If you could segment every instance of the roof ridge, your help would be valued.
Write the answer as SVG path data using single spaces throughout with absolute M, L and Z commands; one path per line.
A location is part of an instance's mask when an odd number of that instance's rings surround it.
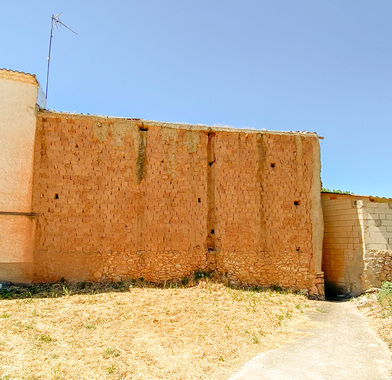
M 31 78 L 30 80 L 34 81 L 38 86 L 39 84 L 38 80 L 35 74 L 28 73 L 21 71 L 4 68 L 1 68 L 0 66 L 0 72 L 7 73 L 9 74 L 7 75 L 13 75 L 17 77 L 19 76 L 20 77 L 22 76 Z

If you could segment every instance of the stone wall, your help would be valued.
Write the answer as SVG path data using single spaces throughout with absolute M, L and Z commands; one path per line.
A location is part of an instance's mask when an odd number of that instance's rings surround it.
M 131 277 L 142 277 L 154 281 L 175 280 L 190 276 L 196 270 L 213 270 L 227 277 L 230 281 L 268 286 L 275 284 L 289 288 L 309 290 L 311 294 L 323 294 L 323 281 L 321 269 L 322 221 L 320 194 L 319 144 L 317 134 L 267 132 L 170 124 L 136 120 L 65 114 L 40 111 L 37 118 L 34 177 L 33 209 L 37 214 L 37 229 L 34 258 L 34 281 L 53 281 L 63 277 L 69 280 L 118 280 Z
M 342 292 L 357 294 L 372 287 L 379 287 L 384 280 L 392 281 L 392 267 L 391 263 L 392 257 L 392 203 L 390 199 L 359 196 L 351 195 L 323 193 L 322 200 L 325 224 L 325 229 L 323 251 L 323 269 L 325 273 L 325 281 L 327 285 L 331 285 Z

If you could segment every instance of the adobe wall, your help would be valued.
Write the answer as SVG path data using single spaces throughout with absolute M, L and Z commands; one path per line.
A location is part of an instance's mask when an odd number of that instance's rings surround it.
M 392 201 L 387 199 L 351 195 L 322 193 L 322 201 L 325 224 L 325 229 L 323 249 L 323 268 L 325 275 L 325 282 L 327 286 L 331 285 L 344 293 L 358 294 L 369 288 L 381 286 L 383 281 L 392 279 Z
M 320 192 L 319 141 L 316 134 L 296 133 L 280 133 L 213 128 L 91 116 L 61 114 L 41 111 L 38 115 L 35 156 L 33 207 L 38 216 L 34 258 L 35 266 L 35 281 L 70 280 L 118 280 L 130 277 L 141 277 L 154 281 L 186 278 L 198 269 L 212 270 L 225 275 L 232 281 L 269 286 L 275 284 L 291 288 L 309 290 L 311 294 L 323 294 L 323 281 L 321 269 L 322 223 Z
M 35 112 L 38 84 L 34 76 L 9 70 L 0 69 L 0 204 L 0 281 L 30 282 L 32 273 L 34 232 L 35 224 L 31 211 L 34 147 L 36 116 Z

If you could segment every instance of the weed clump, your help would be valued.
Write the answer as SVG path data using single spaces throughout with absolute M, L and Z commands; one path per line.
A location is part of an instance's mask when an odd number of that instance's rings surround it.
M 381 289 L 378 295 L 378 300 L 382 305 L 387 307 L 392 310 L 392 282 L 387 281 L 382 284 L 382 285 Z
M 111 357 L 118 357 L 120 354 L 118 350 L 114 348 L 108 348 L 104 351 L 103 356 L 103 358 L 107 359 Z
M 200 269 L 194 272 L 194 277 L 195 281 L 201 280 L 202 279 L 211 278 L 211 274 L 207 272 Z

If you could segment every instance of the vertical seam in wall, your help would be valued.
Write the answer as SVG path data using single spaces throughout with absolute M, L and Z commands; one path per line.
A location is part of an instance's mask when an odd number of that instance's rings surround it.
M 365 265 L 366 259 L 366 253 L 365 232 L 365 226 L 364 209 L 364 205 L 362 200 L 356 200 L 355 203 L 356 206 L 359 223 L 361 233 L 362 247 L 362 260 L 363 266 L 361 280 L 362 284 L 361 285 L 362 287 L 366 287 L 364 283 L 364 282 L 366 278 L 366 269 Z
M 208 207 L 207 214 L 207 251 L 214 251 L 216 248 L 215 233 L 216 235 L 215 228 L 216 217 L 215 208 L 215 145 L 214 147 L 215 139 L 215 132 L 208 132 L 207 155 L 208 166 L 207 169 L 207 203 Z
M 259 213 L 260 217 L 259 222 L 259 228 L 260 226 L 259 235 L 259 250 L 263 251 L 267 251 L 266 242 L 266 221 L 264 213 L 265 208 L 264 207 L 264 185 L 263 174 L 266 169 L 265 162 L 265 151 L 264 138 L 263 134 L 257 134 L 256 140 L 257 142 L 258 155 L 257 172 L 257 178 L 259 185 L 259 203 L 260 201 L 259 208 L 260 206 Z
M 143 126 L 139 128 L 139 144 L 138 148 L 137 167 L 137 181 L 139 185 L 141 181 L 145 176 L 146 156 L 147 134 L 147 130 L 143 128 Z
M 311 261 L 313 261 L 313 269 L 316 273 L 322 273 L 322 257 L 323 243 L 324 227 L 323 214 L 321 200 L 321 181 L 320 174 L 321 170 L 320 153 L 320 147 L 318 138 L 313 140 L 313 175 L 311 189 L 311 214 L 312 236 L 312 251 Z M 309 269 L 312 270 L 312 263 L 310 263 Z
M 137 166 L 137 182 L 139 186 L 140 207 L 137 214 L 136 218 L 137 230 L 137 251 L 140 253 L 144 252 L 145 248 L 144 239 L 145 230 L 144 226 L 145 212 L 145 197 L 144 186 L 140 183 L 145 176 L 146 172 L 146 156 L 147 138 L 147 134 L 148 128 L 144 127 L 143 122 L 139 127 L 138 144 Z

